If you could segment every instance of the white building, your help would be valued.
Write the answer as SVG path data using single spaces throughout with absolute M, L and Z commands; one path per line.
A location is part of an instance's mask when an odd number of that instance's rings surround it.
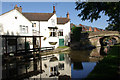
M 69 45 L 68 44 L 69 41 L 70 43 L 70 24 L 69 13 L 67 13 L 67 17 L 65 18 L 62 17 L 58 18 L 57 19 L 58 34 L 59 38 L 59 46 Z
M 59 76 L 63 76 L 66 75 L 70 77 L 71 79 L 71 61 L 68 54 L 53 54 L 49 55 L 41 56 L 42 58 L 42 67 L 43 73 L 39 74 L 35 76 L 30 77 L 32 78 L 59 78 Z M 38 64 L 38 69 L 40 69 L 40 64 Z
M 41 47 L 53 47 L 53 45 L 56 49 L 59 45 L 60 46 L 68 45 L 68 42 L 70 42 L 70 34 L 69 36 L 70 30 L 70 24 L 69 13 L 67 13 L 67 17 L 65 18 L 57 18 L 55 8 L 55 6 L 53 6 L 53 13 L 24 13 L 22 14 L 32 22 L 34 36 L 35 35 L 45 36 L 41 39 Z
M 24 35 L 29 36 L 27 35 L 31 36 L 32 34 L 32 24 L 27 18 L 23 16 L 21 12 L 16 9 L 17 8 L 19 8 L 15 6 L 15 8 L 14 9 L 7 12 L 1 15 L 0 16 L 0 31 L 1 35 Z M 22 8 L 20 7 L 19 7 L 20 9 Z
M 1 33 L 4 35 L 23 35 L 27 36 L 28 35 L 43 36 L 45 36 L 41 38 L 41 41 L 40 43 L 40 40 L 36 39 L 36 41 L 39 45 L 41 43 L 41 47 L 53 47 L 58 48 L 56 47 L 60 46 L 68 45 L 68 42 L 70 42 L 70 24 L 69 13 L 67 13 L 67 17 L 63 18 L 64 17 L 57 18 L 55 8 L 55 6 L 53 6 L 53 13 L 26 13 L 22 12 L 22 8 L 21 7 L 17 7 L 17 4 L 14 9 L 6 13 L 1 15 L 0 18 L 0 25 L 2 28 Z
M 20 36 L 32 36 L 32 22 L 28 20 L 25 16 L 23 16 L 22 12 L 21 14 L 22 9 L 21 7 L 17 7 L 17 5 L 14 7 L 15 8 L 1 15 L 0 16 L 0 35 L 5 35 Z M 8 52 L 6 53 L 13 52 L 16 50 L 15 45 L 16 45 L 15 41 L 16 41 L 15 37 L 12 37 L 5 39 L 3 36 L 2 41 L 2 47 L 3 49 L 2 50 L 4 54 L 6 50 Z M 17 47 L 18 45 L 17 49 L 25 49 L 25 39 L 24 37 L 21 37 L 17 38 Z M 29 38 L 27 38 L 26 41 L 26 43 L 29 43 L 29 47 L 32 48 L 32 43 L 31 45 L 32 41 L 32 37 L 31 39 Z M 7 49 L 5 46 L 5 42 L 8 42 L 6 43 L 7 45 Z M 9 44 L 10 43 L 12 44 Z

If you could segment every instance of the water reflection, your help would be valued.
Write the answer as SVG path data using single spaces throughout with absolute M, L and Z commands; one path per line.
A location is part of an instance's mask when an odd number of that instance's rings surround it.
M 71 65 L 71 71 L 72 73 L 71 74 L 72 78 L 77 78 L 82 79 L 87 77 L 89 73 L 93 70 L 96 64 L 96 62 L 80 62 L 79 65 L 81 66 L 76 65 L 75 66 L 74 63 Z M 76 67 L 76 66 L 77 66 L 77 70 Z
M 36 76 L 30 77 L 33 78 L 41 78 L 39 77 L 44 78 L 58 78 L 58 76 L 66 75 L 70 77 L 71 77 L 71 61 L 69 56 L 70 55 L 61 53 L 59 54 L 54 54 L 50 55 L 42 56 L 42 67 L 43 73 Z
M 81 79 L 87 77 L 87 76 L 94 68 L 96 64 L 96 61 L 97 63 L 100 59 L 104 58 L 100 55 L 100 52 L 101 48 L 99 47 L 91 51 L 90 50 L 82 51 L 72 51 L 68 52 L 68 54 L 65 53 L 55 54 L 42 56 L 42 68 L 44 72 L 43 73 L 36 76 L 30 77 L 33 78 L 58 78 L 59 80 L 59 76 L 65 76 L 65 75 L 70 77 L 71 78 L 79 78 Z
M 68 79 L 73 78 L 79 78 L 81 79 L 86 77 L 94 68 L 96 64 L 99 60 L 103 59 L 103 56 L 101 56 L 101 48 L 99 47 L 95 49 L 90 51 L 91 50 L 77 51 L 69 51 L 64 53 L 54 54 L 47 55 L 41 56 L 41 60 L 37 59 L 39 60 L 33 61 L 26 61 L 22 63 L 12 63 L 12 64 L 10 63 L 6 64 L 3 66 L 3 70 L 6 70 L 6 74 L 8 70 L 10 72 L 15 72 L 11 75 L 14 75 L 26 73 L 28 74 L 28 72 L 32 71 L 36 71 L 38 70 L 43 72 L 38 74 L 37 74 L 30 77 L 28 78 L 31 79 L 40 78 L 41 80 L 45 78 L 48 78 L 62 80 L 63 77 Z M 10 76 L 10 74 L 8 74 L 5 76 Z M 11 66 L 13 67 L 10 67 Z M 19 67 L 16 67 L 17 66 Z

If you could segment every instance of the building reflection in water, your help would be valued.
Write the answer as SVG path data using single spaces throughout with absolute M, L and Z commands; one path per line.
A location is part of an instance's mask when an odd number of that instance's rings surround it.
M 101 48 L 99 47 L 97 47 L 97 48 L 91 51 L 87 50 L 89 51 L 85 50 L 87 51 L 70 51 L 69 54 L 59 53 L 61 54 L 54 54 L 42 56 L 42 67 L 43 73 L 36 76 L 30 77 L 33 78 L 57 78 L 55 79 L 59 78 L 58 79 L 62 76 L 69 76 L 71 78 L 85 78 L 94 68 L 96 64 L 96 62 L 97 62 L 102 59 L 104 58 L 100 55 Z
M 70 58 L 68 54 L 64 54 L 60 53 L 61 54 L 54 54 L 50 55 L 42 56 L 42 67 L 43 73 L 42 74 L 38 74 L 37 76 L 30 77 L 33 78 L 60 78 L 58 76 L 62 77 L 63 76 L 68 76 L 70 79 L 71 75 L 71 62 Z
M 7 76 L 16 75 L 17 75 L 30 72 L 30 71 L 34 71 L 39 70 L 43 72 L 37 75 L 33 76 L 28 79 L 39 78 L 42 80 L 44 78 L 48 78 L 62 80 L 63 78 L 63 77 L 68 79 L 73 78 L 85 78 L 94 68 L 96 64 L 99 60 L 103 59 L 103 57 L 101 55 L 102 49 L 99 47 L 96 48 L 96 49 L 89 51 L 91 50 L 86 51 L 88 50 L 80 51 L 71 51 L 67 53 L 69 54 L 65 53 L 53 54 L 41 56 L 41 60 L 38 59 L 37 61 L 27 61 L 27 60 L 20 64 L 19 65 L 17 68 L 13 66 L 17 66 L 18 63 L 10 63 L 3 65 L 3 72 L 2 74 L 6 73 L 8 74 L 3 77 Z M 10 74 L 10 70 L 12 73 L 14 74 Z M 42 64 L 42 65 L 39 64 L 43 63 Z M 6 72 L 9 71 L 9 73 Z M 12 69 L 14 70 L 11 70 Z M 7 71 L 4 71 L 5 70 Z

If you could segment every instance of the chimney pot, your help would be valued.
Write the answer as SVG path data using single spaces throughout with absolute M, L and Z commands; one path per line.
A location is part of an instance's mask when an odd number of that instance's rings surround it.
M 15 9 L 19 11 L 21 14 L 22 12 L 22 7 L 21 6 L 19 7 L 18 8 L 17 3 L 14 8 Z
M 22 13 L 22 8 L 21 5 L 18 9 L 19 12 Z
M 69 18 L 69 12 L 67 12 L 67 18 Z
M 17 6 L 17 3 L 14 8 L 15 9 L 19 8 Z
M 55 8 L 55 6 L 53 6 L 53 13 L 56 13 Z

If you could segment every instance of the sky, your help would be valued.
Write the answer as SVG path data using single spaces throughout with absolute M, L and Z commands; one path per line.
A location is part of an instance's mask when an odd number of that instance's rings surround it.
M 102 17 L 96 21 L 91 22 L 93 23 L 89 22 L 89 20 L 83 21 L 82 21 L 80 17 L 76 16 L 81 12 L 76 10 L 75 9 L 76 5 L 75 2 L 2 2 L 2 13 L 4 13 L 13 9 L 14 9 L 14 7 L 17 3 L 18 7 L 21 6 L 22 8 L 22 12 L 26 12 L 41 13 L 52 13 L 53 11 L 53 5 L 55 5 L 55 8 L 57 17 L 66 17 L 67 12 L 69 12 L 71 21 L 71 23 L 78 25 L 81 24 L 83 25 L 95 27 L 103 29 L 108 26 L 108 22 L 106 21 L 108 18 L 108 17 L 101 13 L 101 15 Z

